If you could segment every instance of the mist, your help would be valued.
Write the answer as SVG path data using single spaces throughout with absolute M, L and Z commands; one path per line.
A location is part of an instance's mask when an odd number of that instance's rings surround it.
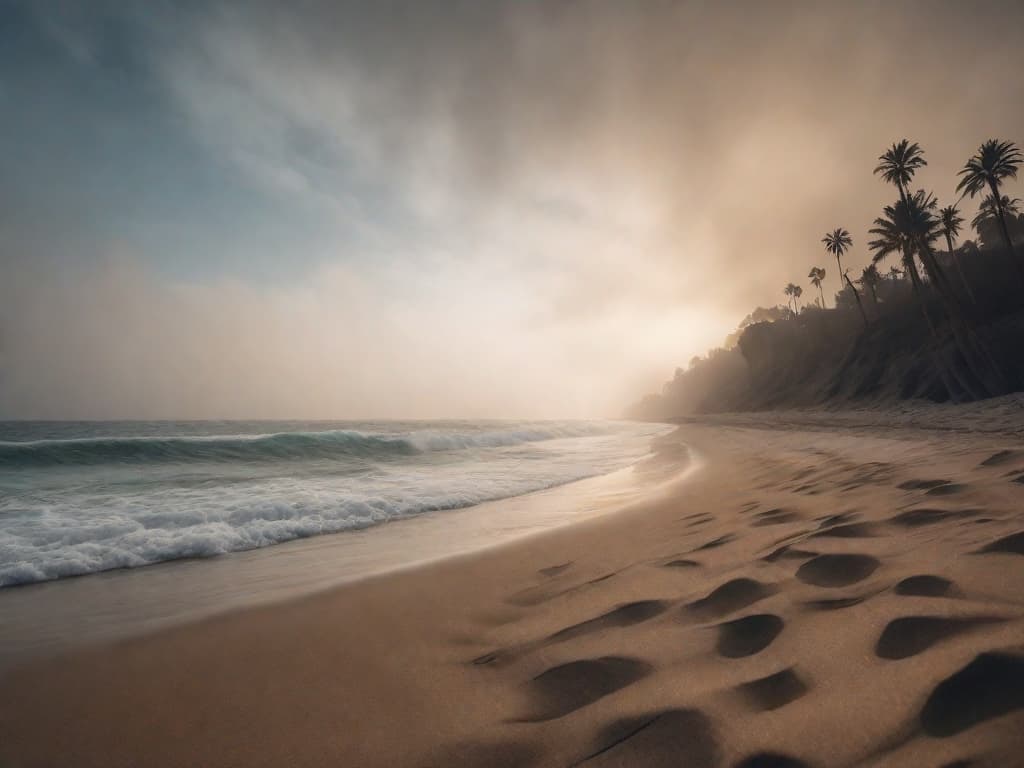
M 879 153 L 903 135 L 921 143 L 929 162 L 919 181 L 951 204 L 956 170 L 986 137 L 1022 138 L 1021 8 L 1015 3 L 655 3 L 638 6 L 593 2 L 565 4 L 301 3 L 301 11 L 256 4 L 136 8 L 100 4 L 88 15 L 58 4 L 25 6 L 15 31 L 22 49 L 50 44 L 65 56 L 64 70 L 4 67 L 0 91 L 6 113 L 18 115 L 0 134 L 7 145 L 0 180 L 0 418 L 372 418 L 613 416 L 691 357 L 717 345 L 754 306 L 783 303 L 782 288 L 817 264 L 832 267 L 818 242 L 826 229 L 842 225 L 854 234 L 851 267 L 866 264 L 865 231 L 892 192 L 870 174 Z M 111 88 L 71 99 L 73 72 Z M 825 294 L 840 287 L 831 269 Z

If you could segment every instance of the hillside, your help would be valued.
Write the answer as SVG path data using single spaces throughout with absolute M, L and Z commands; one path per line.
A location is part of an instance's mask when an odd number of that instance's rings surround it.
M 1024 285 L 1008 250 L 993 244 L 982 250 L 970 248 L 935 255 L 952 286 L 954 305 L 944 301 L 940 291 L 927 280 L 917 293 L 906 275 L 895 272 L 875 284 L 876 301 L 869 295 L 862 296 L 867 322 L 865 327 L 849 287 L 835 296 L 835 306 L 824 310 L 813 304 L 796 313 L 784 307 L 758 311 L 771 319 L 747 323 L 725 346 L 691 362 L 687 370 L 679 369 L 659 394 L 648 395 L 628 411 L 631 418 L 661 420 L 696 413 L 888 402 L 916 398 L 940 402 L 964 402 L 1024 390 Z M 949 306 L 958 307 L 961 314 L 953 314 Z M 935 327 L 932 332 L 923 309 Z

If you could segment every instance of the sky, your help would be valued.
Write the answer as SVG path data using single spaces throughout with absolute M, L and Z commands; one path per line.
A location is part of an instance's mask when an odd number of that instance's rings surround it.
M 855 238 L 850 267 L 867 264 L 866 229 L 896 193 L 871 175 L 878 154 L 904 136 L 921 143 L 929 164 L 918 179 L 945 203 L 954 201 L 955 172 L 987 137 L 1024 142 L 1024 7 L 1016 2 L 620 2 L 593 0 L 482 2 L 66 2 L 5 0 L 0 12 L 0 418 L 612 418 L 694 356 L 716 346 L 754 306 L 783 303 L 786 282 L 804 283 L 811 265 L 827 268 L 826 289 L 839 290 L 838 273 L 819 243 L 824 231 L 843 225 Z

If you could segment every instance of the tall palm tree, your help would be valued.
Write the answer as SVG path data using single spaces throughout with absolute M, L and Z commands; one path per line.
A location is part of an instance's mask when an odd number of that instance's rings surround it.
M 954 250 L 953 241 L 960 233 L 964 220 L 960 215 L 957 207 L 954 205 L 945 207 L 940 210 L 939 225 L 941 233 L 945 237 L 950 258 L 954 265 L 961 282 L 972 303 L 976 303 L 976 299 L 972 289 L 962 269 L 960 254 Z
M 983 143 L 958 174 L 963 177 L 957 186 L 957 190 L 974 197 L 987 188 L 994 202 L 1004 240 L 1012 258 L 1016 259 L 1016 253 L 1008 230 L 999 189 L 1005 179 L 1016 178 L 1018 168 L 1024 161 L 1024 153 L 1012 142 L 991 139 Z M 1018 261 L 1018 267 L 1024 268 Z
M 845 254 L 852 245 L 852 239 L 848 231 L 842 228 L 836 228 L 832 232 L 826 233 L 822 240 L 825 246 L 827 252 L 835 256 L 840 274 L 842 275 L 841 257 Z
M 799 300 L 802 295 L 802 287 L 798 285 L 795 285 L 793 294 L 794 298 L 794 302 L 797 306 L 797 310 L 799 313 Z
M 808 276 L 814 286 L 818 287 L 820 299 L 820 305 L 823 310 L 825 307 L 825 301 L 823 295 L 822 284 L 826 275 L 826 271 L 822 268 L 814 266 L 810 271 Z
M 868 322 L 859 293 L 842 267 L 841 258 L 852 245 L 852 239 L 848 231 L 842 228 L 837 228 L 826 234 L 822 239 L 827 251 L 835 256 L 841 277 L 852 291 L 866 329 Z
M 894 184 L 899 191 L 901 199 L 905 200 L 908 195 L 909 184 L 917 170 L 927 165 L 927 161 L 923 158 L 923 151 L 916 142 L 911 143 L 905 138 L 895 144 L 878 158 L 879 162 L 873 172 L 881 177 L 885 182 Z

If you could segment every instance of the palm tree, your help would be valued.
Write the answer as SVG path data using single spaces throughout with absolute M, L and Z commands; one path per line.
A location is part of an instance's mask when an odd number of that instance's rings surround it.
M 842 228 L 836 228 L 832 232 L 826 233 L 822 240 L 826 247 L 826 251 L 834 255 L 836 259 L 840 274 L 843 272 L 841 262 L 841 258 L 852 245 L 852 239 L 848 231 Z
M 814 266 L 810 271 L 808 276 L 814 286 L 818 287 L 820 299 L 820 305 L 823 310 L 825 307 L 825 301 L 823 295 L 822 284 L 826 275 L 826 271 L 822 268 Z
M 827 251 L 835 256 L 841 277 L 845 280 L 855 298 L 866 329 L 868 325 L 868 321 L 858 292 L 841 265 L 841 258 L 852 245 L 852 239 L 848 231 L 842 228 L 837 228 L 826 234 L 822 239 Z
M 959 214 L 958 208 L 954 205 L 945 207 L 940 210 L 939 226 L 941 233 L 945 237 L 950 258 L 956 269 L 961 282 L 972 303 L 976 303 L 976 299 L 962 268 L 960 255 L 954 250 L 953 239 L 960 233 L 964 220 Z
M 793 283 L 788 283 L 784 289 L 784 294 L 789 297 L 787 304 L 795 314 L 795 297 L 798 286 Z
M 797 306 L 797 310 L 799 313 L 799 300 L 802 295 L 802 287 L 798 285 L 795 285 L 793 294 L 794 298 L 794 302 Z
M 974 229 L 978 231 L 979 226 L 990 220 L 993 221 L 998 219 L 1000 208 L 1003 214 L 1008 214 L 1016 217 L 1020 212 L 1019 203 L 1022 203 L 1019 198 L 1010 198 L 1006 195 L 1002 195 L 997 204 L 991 195 L 987 195 L 983 200 L 980 206 L 977 214 L 972 220 L 971 224 Z
M 904 199 L 896 204 L 898 216 L 906 227 L 928 276 L 948 304 L 958 309 L 959 300 L 948 279 L 935 256 L 932 246 L 941 234 L 941 219 L 935 215 L 939 207 L 934 194 L 919 190 L 912 195 L 906 195 Z
M 939 343 L 939 330 L 928 307 L 925 295 L 925 288 L 914 260 L 914 255 L 917 243 L 912 231 L 907 203 L 908 199 L 904 198 L 884 208 L 884 216 L 876 219 L 868 233 L 876 237 L 867 244 L 873 254 L 872 262 L 876 265 L 890 255 L 899 254 L 906 274 L 910 280 L 913 293 L 935 343 Z M 951 382 L 955 380 L 961 389 L 975 394 L 978 390 L 963 378 L 955 369 L 948 366 L 936 351 L 932 350 L 936 367 L 951 395 L 956 391 Z M 958 346 L 962 349 L 967 345 L 958 329 L 954 333 Z M 969 359 L 965 352 L 965 359 Z
M 880 162 L 873 171 L 875 175 L 880 175 L 885 182 L 894 184 L 899 191 L 901 199 L 905 200 L 908 195 L 909 184 L 917 170 L 927 165 L 927 161 L 923 158 L 923 151 L 916 142 L 912 144 L 905 138 L 895 144 L 878 158 Z
M 885 217 L 874 219 L 875 226 L 869 230 L 869 234 L 876 236 L 874 240 L 869 241 L 868 248 L 875 253 L 871 261 L 876 265 L 889 256 L 898 253 L 904 266 L 904 273 L 908 276 L 915 291 L 919 291 L 922 283 L 919 273 L 913 259 L 913 245 L 910 237 L 897 220 L 895 206 L 886 206 L 884 210 Z
M 930 281 L 948 307 L 950 312 L 961 313 L 960 301 L 934 254 L 932 247 L 940 232 L 940 224 L 935 212 L 938 206 L 935 196 L 921 189 L 913 194 L 904 194 L 901 199 L 883 209 L 885 216 L 875 220 L 876 228 L 868 232 L 879 236 L 877 252 L 884 243 L 897 247 L 891 250 L 883 249 L 876 261 L 897 250 L 905 255 L 903 261 L 914 285 L 921 289 L 922 283 L 913 258 L 915 251 Z
M 878 158 L 879 162 L 873 172 L 881 177 L 885 182 L 894 184 L 897 188 L 901 202 L 906 208 L 906 213 L 913 215 L 919 227 L 927 222 L 928 214 L 936 205 L 933 195 L 925 198 L 923 192 L 919 193 L 922 197 L 910 196 L 909 185 L 916 172 L 927 164 L 919 144 L 905 138 L 896 143 Z M 923 263 L 930 276 L 934 274 L 944 281 L 941 268 L 936 261 L 931 264 L 926 263 L 930 258 L 930 248 L 924 248 L 925 252 L 920 254 Z
M 881 276 L 875 264 L 871 263 L 863 268 L 861 277 L 857 281 L 865 288 L 869 290 L 873 300 L 873 304 L 877 306 L 878 302 L 876 287 L 881 280 Z
M 1024 161 L 1024 156 L 1016 145 L 1012 142 L 991 139 L 983 143 L 958 174 L 963 177 L 957 186 L 957 190 L 969 195 L 973 198 L 984 189 L 988 188 L 997 213 L 1004 240 L 1012 258 L 1016 261 L 1016 253 L 1008 230 L 999 189 L 1005 179 L 1016 178 L 1018 168 Z M 1018 261 L 1018 267 L 1024 268 Z

